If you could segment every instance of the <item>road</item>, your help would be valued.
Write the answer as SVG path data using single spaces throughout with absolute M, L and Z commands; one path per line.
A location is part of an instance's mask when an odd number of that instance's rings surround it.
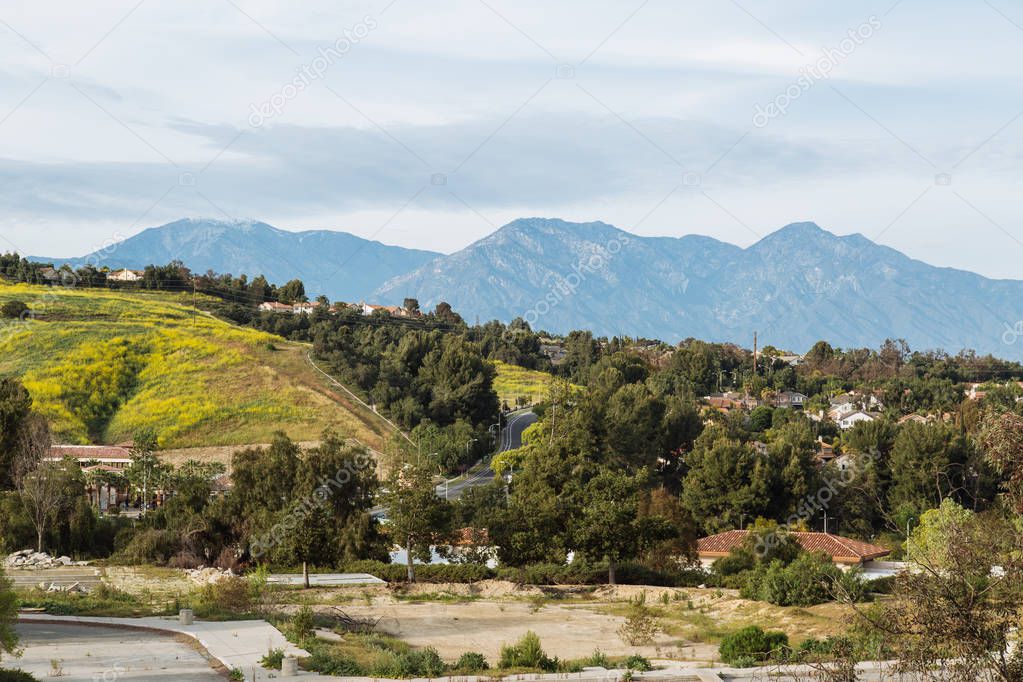
M 471 472 L 465 476 L 449 480 L 436 486 L 437 495 L 452 500 L 457 499 L 469 488 L 487 485 L 493 480 L 496 475 L 488 458 L 477 470 Z M 529 408 L 506 414 L 506 425 L 502 430 L 498 449 L 498 453 L 521 447 L 523 431 L 529 426 L 537 421 L 538 417 Z M 381 520 L 386 519 L 387 508 L 377 507 L 369 511 L 373 517 Z
M 529 410 L 523 410 L 511 413 L 507 417 L 507 423 L 502 431 L 498 452 L 503 452 L 521 447 L 522 443 L 522 433 L 527 427 L 537 421 L 537 415 Z M 495 474 L 488 459 L 479 470 L 469 474 L 464 478 L 456 479 L 437 486 L 437 493 L 442 496 L 446 494 L 448 499 L 458 499 L 466 489 L 474 487 L 486 485 L 495 478 Z

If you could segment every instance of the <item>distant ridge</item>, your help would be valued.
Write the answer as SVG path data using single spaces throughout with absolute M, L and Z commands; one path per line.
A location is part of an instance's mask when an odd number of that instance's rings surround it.
M 674 342 L 687 337 L 750 344 L 753 331 L 758 331 L 762 343 L 803 352 L 820 338 L 843 347 L 877 347 L 886 338 L 905 338 L 913 349 L 943 349 L 953 354 L 967 348 L 1015 359 L 1023 359 L 1023 335 L 1015 345 L 1002 339 L 1007 327 L 1023 319 L 1023 281 L 989 279 L 960 270 L 930 266 L 857 234 L 839 237 L 808 221 L 787 225 L 745 249 L 704 236 L 640 237 L 601 222 L 574 223 L 544 218 L 518 219 L 455 254 L 439 257 L 382 285 L 373 298 L 390 304 L 415 295 L 425 307 L 444 299 L 468 318 L 511 320 L 521 316 L 535 328 L 559 332 L 588 328 L 601 335 L 645 336 Z M 580 263 L 591 263 L 596 267 L 579 269 Z
M 101 251 L 78 258 L 32 257 L 37 260 L 59 264 L 68 263 L 75 267 L 88 262 L 113 268 L 137 268 L 150 264 L 164 264 L 178 258 L 195 272 L 213 271 L 253 277 L 263 273 L 271 282 L 281 283 L 294 278 L 302 279 L 308 291 L 327 294 L 331 299 L 353 301 L 365 299 L 385 281 L 422 265 L 440 254 L 386 245 L 343 232 L 322 230 L 301 232 L 284 231 L 259 221 L 227 221 L 204 219 L 184 219 L 157 227 L 153 227 Z

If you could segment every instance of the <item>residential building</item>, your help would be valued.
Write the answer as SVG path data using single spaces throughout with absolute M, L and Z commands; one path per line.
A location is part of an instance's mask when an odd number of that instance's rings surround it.
M 840 418 L 836 422 L 840 429 L 845 430 L 852 428 L 857 423 L 865 421 L 874 421 L 882 416 L 877 413 L 869 413 L 861 410 L 857 410 Z
M 291 306 L 291 312 L 296 315 L 305 313 L 306 314 L 311 314 L 322 305 L 319 301 L 312 301 L 310 302 L 298 302 Z
M 889 554 L 891 550 L 878 546 L 825 532 L 792 532 L 787 532 L 805 551 L 813 553 L 824 553 L 837 566 L 845 570 L 855 567 L 862 567 Z M 751 531 L 746 530 L 732 530 L 698 539 L 697 553 L 702 566 L 707 569 L 718 559 L 728 555 L 746 541 Z
M 259 304 L 258 310 L 279 313 L 293 313 L 293 307 L 287 304 L 283 304 L 275 301 L 270 301 Z
M 110 272 L 107 276 L 108 281 L 129 282 L 135 282 L 139 281 L 143 278 L 144 272 L 135 270 L 125 269 L 121 269 Z
M 802 409 L 808 397 L 804 394 L 794 391 L 782 391 L 775 394 L 772 402 L 774 407 L 781 407 L 795 409 Z

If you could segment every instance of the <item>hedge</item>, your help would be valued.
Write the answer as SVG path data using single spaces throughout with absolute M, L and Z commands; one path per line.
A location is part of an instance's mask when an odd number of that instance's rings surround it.
M 445 564 L 415 565 L 416 581 L 429 583 L 434 582 L 463 583 L 474 582 L 489 579 L 502 579 L 519 584 L 538 585 L 598 585 L 607 583 L 607 564 L 591 564 L 578 561 L 571 564 L 536 564 L 523 567 L 504 567 L 492 569 L 476 564 Z M 707 575 L 699 570 L 659 571 L 637 563 L 626 563 L 616 567 L 617 582 L 621 584 L 647 585 L 673 587 L 692 587 L 707 582 Z M 377 561 L 366 560 L 348 563 L 343 569 L 347 572 L 369 573 L 388 582 L 405 582 L 407 574 L 405 564 L 389 564 Z

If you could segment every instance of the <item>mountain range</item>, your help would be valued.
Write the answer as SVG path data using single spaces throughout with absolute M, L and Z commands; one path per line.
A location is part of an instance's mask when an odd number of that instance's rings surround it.
M 954 353 L 966 348 L 1019 360 L 1023 354 L 1023 297 L 1023 281 L 993 280 L 965 271 L 928 265 L 859 235 L 837 236 L 809 222 L 789 224 L 744 249 L 706 236 L 650 237 L 636 236 L 602 222 L 576 223 L 544 218 L 518 219 L 451 256 L 384 245 L 337 231 L 287 232 L 263 224 L 189 220 L 152 228 L 113 247 L 93 261 L 116 267 L 132 267 L 179 258 L 195 270 L 261 274 L 278 283 L 298 276 L 309 290 L 339 300 L 400 304 L 405 297 L 416 297 L 425 309 L 445 300 L 469 320 L 525 318 L 533 328 L 562 333 L 574 329 L 589 329 L 600 335 L 640 336 L 673 342 L 688 337 L 750 345 L 755 330 L 761 343 L 802 353 L 822 338 L 839 347 L 876 347 L 887 338 L 904 338 L 914 350 L 940 348 Z
M 297 232 L 285 231 L 257 221 L 227 221 L 204 219 L 183 219 L 158 227 L 149 228 L 132 237 L 80 258 L 31 257 L 35 260 L 78 267 L 86 263 L 113 268 L 140 268 L 148 264 L 165 264 L 175 259 L 183 262 L 194 272 L 203 273 L 210 270 L 220 273 L 263 275 L 271 282 L 281 284 L 293 278 L 302 279 L 308 291 L 325 294 L 332 299 L 354 301 L 366 299 L 385 281 L 419 267 L 441 254 L 433 252 L 402 248 L 364 239 L 345 232 L 324 230 Z

